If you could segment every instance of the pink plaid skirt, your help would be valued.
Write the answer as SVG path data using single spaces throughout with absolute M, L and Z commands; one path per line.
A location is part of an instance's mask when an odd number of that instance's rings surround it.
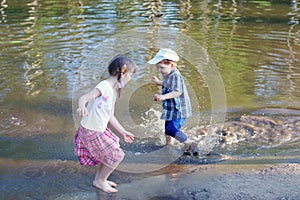
M 77 129 L 74 141 L 74 153 L 79 159 L 80 165 L 90 166 L 94 166 L 100 163 L 111 165 L 121 161 L 124 157 L 124 153 L 120 147 L 119 143 L 119 139 L 108 127 L 103 134 L 99 132 L 86 129 L 81 126 Z

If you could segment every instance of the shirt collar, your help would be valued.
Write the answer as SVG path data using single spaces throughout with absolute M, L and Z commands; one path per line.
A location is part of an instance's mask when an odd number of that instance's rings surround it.
M 172 74 L 176 71 L 177 71 L 177 68 L 175 66 L 174 69 L 167 75 L 170 76 Z

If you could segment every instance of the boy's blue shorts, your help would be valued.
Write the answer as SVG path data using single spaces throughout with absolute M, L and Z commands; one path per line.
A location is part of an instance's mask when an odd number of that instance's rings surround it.
M 185 124 L 186 120 L 186 118 L 182 118 L 180 119 L 174 119 L 169 121 L 165 121 L 165 134 L 174 137 L 176 139 L 181 143 L 186 141 L 187 140 L 187 136 L 179 129 Z

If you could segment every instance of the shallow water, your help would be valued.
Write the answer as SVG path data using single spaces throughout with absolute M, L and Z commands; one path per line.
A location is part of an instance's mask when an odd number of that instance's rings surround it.
M 137 141 L 132 145 L 121 144 L 129 158 L 141 160 L 145 163 L 157 164 L 161 157 L 144 156 L 146 153 L 159 151 L 161 156 L 165 152 L 162 126 L 163 122 L 159 120 L 160 105 L 152 102 L 152 95 L 160 89 L 149 83 L 152 75 L 157 75 L 155 68 L 145 64 L 155 53 L 161 45 L 169 44 L 183 55 L 178 67 L 186 80 L 193 105 L 194 117 L 188 120 L 186 128 L 187 133 L 201 144 L 199 154 L 191 156 L 172 151 L 173 159 L 150 167 L 145 171 L 159 168 L 172 162 L 176 164 L 202 164 L 219 162 L 234 157 L 237 163 L 245 162 L 238 158 L 257 156 L 280 156 L 279 161 L 272 158 L 264 162 L 299 162 L 300 72 L 299 51 L 300 53 L 299 1 L 181 1 L 177 2 L 127 1 L 112 1 L 108 2 L 95 0 L 68 1 L 48 0 L 41 2 L 35 0 L 11 1 L 2 0 L 0 4 L 0 131 L 0 144 L 1 192 L 4 199 L 36 199 L 74 192 L 91 191 L 90 182 L 95 170 L 79 166 L 73 154 L 72 141 L 79 118 L 72 115 L 78 96 L 107 76 L 105 67 L 112 56 L 118 53 L 124 53 L 137 62 L 138 70 L 129 84 L 122 92 L 122 96 L 117 105 L 117 116 L 127 129 L 135 133 Z M 130 175 L 122 177 L 123 173 L 116 173 L 112 178 L 123 183 L 130 181 Z M 168 36 L 170 40 L 161 40 Z

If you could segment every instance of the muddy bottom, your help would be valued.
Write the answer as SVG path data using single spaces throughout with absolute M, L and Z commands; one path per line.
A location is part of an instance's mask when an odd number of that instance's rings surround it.
M 273 157 L 231 158 L 224 161 L 212 164 L 172 164 L 157 171 L 140 174 L 125 173 L 117 170 L 109 178 L 118 184 L 118 193 L 114 194 L 107 194 L 93 187 L 91 183 L 94 177 L 96 168 L 92 167 L 82 167 L 75 161 L 36 161 L 6 160 L 2 159 L 0 162 L 1 176 L 1 199 L 58 199 L 62 200 L 69 199 L 123 199 L 130 200 L 141 199 L 145 200 L 162 199 L 268 199 L 300 199 L 300 192 L 299 188 L 300 180 L 300 156 L 277 156 Z
M 64 117 L 51 117 L 47 115 L 37 114 L 31 116 L 32 121 L 28 120 L 23 112 L 19 113 L 3 113 L 0 135 L 0 143 L 1 147 L 0 156 L 0 199 L 99 199 L 103 200 L 110 199 L 134 200 L 139 199 L 147 200 L 174 199 L 265 199 L 291 199 L 300 200 L 299 186 L 300 182 L 300 116 L 298 112 L 276 115 L 280 111 L 272 109 L 257 111 L 262 113 L 250 113 L 246 115 L 237 113 L 221 126 L 207 127 L 203 126 L 190 129 L 185 132 L 198 144 L 197 153 L 189 152 L 183 153 L 178 151 L 178 148 L 166 148 L 160 137 L 138 138 L 131 145 L 120 143 L 127 156 L 109 178 L 117 183 L 119 192 L 115 194 L 107 194 L 94 188 L 92 184 L 97 167 L 81 167 L 73 153 L 73 146 L 72 142 L 74 131 L 73 122 Z
M 166 200 L 180 199 L 184 200 L 221 199 L 268 199 L 293 199 L 297 200 L 300 199 L 300 192 L 299 188 L 300 180 L 300 167 L 298 158 L 297 163 L 267 164 L 232 164 L 229 162 L 211 165 L 193 166 L 186 166 L 185 170 L 181 172 L 177 172 L 160 175 L 154 175 L 129 182 L 119 184 L 117 194 L 106 194 L 98 190 L 83 192 L 65 194 L 54 198 L 57 199 L 119 199 L 134 200 L 138 199 L 145 200 Z

